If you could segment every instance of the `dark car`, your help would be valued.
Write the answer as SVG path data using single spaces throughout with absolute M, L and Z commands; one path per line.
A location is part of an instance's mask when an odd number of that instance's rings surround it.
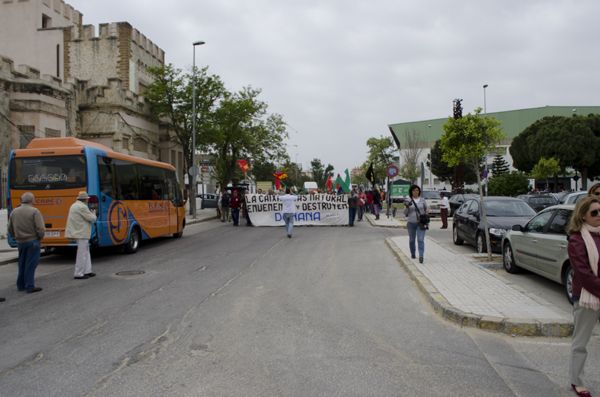
M 526 202 L 537 212 L 538 212 L 544 209 L 558 204 L 558 202 L 554 196 L 550 195 L 520 195 L 516 197 Z
M 469 199 L 478 197 L 478 195 L 472 194 L 456 194 L 449 198 L 450 210 L 450 216 L 453 216 L 455 211 L 459 208 Z
M 214 194 L 200 194 L 196 197 L 201 198 L 201 204 L 200 208 L 202 209 L 207 208 L 217 208 L 217 203 L 218 199 L 216 195 Z
M 491 242 L 491 247 L 493 252 L 501 252 L 501 243 L 503 235 L 509 231 L 513 225 L 525 225 L 536 213 L 533 208 L 522 200 L 516 198 L 506 197 L 485 197 L 484 200 L 488 226 Z M 487 252 L 487 248 L 483 217 L 481 205 L 479 197 L 467 200 L 455 213 L 453 220 L 453 241 L 455 245 L 461 245 L 465 242 L 474 245 L 479 253 Z

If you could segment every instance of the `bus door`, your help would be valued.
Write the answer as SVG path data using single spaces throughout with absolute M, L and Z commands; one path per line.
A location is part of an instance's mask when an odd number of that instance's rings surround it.
M 116 188 L 116 181 L 114 161 L 111 157 L 97 156 L 99 187 L 99 216 L 97 221 L 99 244 L 101 246 L 109 246 L 114 244 L 113 238 L 111 238 L 110 218 L 112 213 L 119 210 L 114 205 L 118 199 L 118 194 Z
M 169 170 L 165 170 L 166 178 L 168 189 L 168 198 L 170 202 L 169 208 L 169 212 L 170 234 L 178 233 L 181 228 L 179 223 L 178 210 L 178 200 L 177 189 L 176 176 L 175 171 Z

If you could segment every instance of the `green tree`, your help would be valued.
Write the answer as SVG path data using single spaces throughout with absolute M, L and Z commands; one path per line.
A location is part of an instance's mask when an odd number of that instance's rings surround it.
M 549 184 L 548 175 L 553 175 L 558 173 L 561 168 L 559 164 L 559 161 L 553 158 L 545 159 L 547 158 L 541 158 L 539 162 L 532 168 L 531 175 L 536 179 L 546 179 L 547 185 L 547 189 L 549 192 Z
M 327 181 L 328 177 L 333 172 L 334 168 L 330 163 L 325 168 L 320 159 L 315 158 L 311 162 L 311 170 L 313 174 L 313 179 L 317 184 L 319 188 L 324 188 Z
M 386 175 L 387 166 L 391 164 L 395 147 L 391 137 L 385 137 L 381 136 L 380 138 L 371 137 L 366 142 L 369 149 L 367 159 L 361 167 L 367 170 L 372 161 L 375 176 L 376 178 L 376 183 Z
M 209 153 L 217 154 L 222 166 L 222 171 L 218 176 L 221 186 L 226 186 L 231 181 L 238 166 L 236 162 L 240 159 L 251 158 L 256 162 L 273 161 L 278 158 L 289 159 L 283 144 L 283 139 L 288 137 L 282 115 L 272 114 L 267 117 L 267 104 L 257 99 L 261 91 L 247 87 L 236 93 L 225 93 L 218 109 L 213 113 L 210 126 L 202 135 L 201 143 Z
M 189 168 L 195 165 L 193 161 L 192 135 L 193 127 L 192 119 L 193 87 L 192 73 L 182 74 L 181 69 L 176 69 L 171 64 L 158 68 L 147 69 L 154 79 L 148 86 L 144 96 L 151 106 L 156 119 L 167 120 L 164 139 L 174 141 L 182 146 L 184 158 L 184 172 L 188 172 Z M 196 96 L 195 100 L 196 110 L 196 125 L 197 137 L 202 135 L 202 131 L 210 121 L 218 105 L 218 100 L 222 98 L 225 92 L 224 84 L 218 75 L 208 75 L 208 67 L 196 70 Z M 190 209 L 193 213 L 195 206 L 195 200 L 190 200 Z
M 492 174 L 494 178 L 502 175 L 502 174 L 510 172 L 509 165 L 501 154 L 497 154 L 494 159 L 492 166 L 492 169 L 493 173 Z
M 427 144 L 422 137 L 421 133 L 414 129 L 412 131 L 406 128 L 404 134 L 404 142 L 401 153 L 401 166 L 399 170 L 399 174 L 401 177 L 414 183 L 421 175 L 421 165 L 419 160 L 424 149 L 426 148 Z
M 496 145 L 499 145 L 506 134 L 501 132 L 500 122 L 494 118 L 480 117 L 481 108 L 477 108 L 474 115 L 470 113 L 459 119 L 455 119 L 450 117 L 443 127 L 444 131 L 441 141 L 441 146 L 443 153 L 442 160 L 454 167 L 463 161 L 466 166 L 470 166 L 477 175 L 481 203 L 483 204 L 483 191 L 481 185 L 481 179 L 479 171 L 480 161 L 485 154 L 496 150 Z M 488 255 L 488 260 L 491 261 L 491 246 L 488 227 L 487 218 L 484 205 L 482 205 L 482 214 L 484 222 L 485 233 Z
M 432 173 L 438 177 L 443 182 L 447 181 L 454 187 L 455 169 L 442 160 L 443 153 L 440 145 L 442 140 L 437 140 L 430 153 L 427 157 L 428 158 L 427 165 L 431 169 Z M 477 175 L 471 167 L 467 167 L 463 173 L 463 180 L 465 184 L 469 185 L 477 182 Z M 481 166 L 480 171 L 481 173 L 485 167 Z
M 274 179 L 272 174 L 277 172 L 277 169 L 274 163 L 270 161 L 261 161 L 259 162 L 255 162 L 253 166 L 251 167 L 249 171 L 255 181 L 268 181 Z
M 521 194 L 527 194 L 530 190 L 529 180 L 526 174 L 516 171 L 512 171 L 501 174 L 490 179 L 488 187 L 488 193 L 493 196 L 508 196 L 515 197 Z

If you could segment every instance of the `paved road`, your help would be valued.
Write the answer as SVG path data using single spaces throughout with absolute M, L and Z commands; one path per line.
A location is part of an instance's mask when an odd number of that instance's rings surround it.
M 282 228 L 235 228 L 213 221 L 187 227 L 183 239 L 162 238 L 144 244 L 135 256 L 106 250 L 92 256 L 96 279 L 72 280 L 73 255 L 43 257 L 37 284 L 45 289 L 39 294 L 17 293 L 14 287 L 0 283 L 0 295 L 9 299 L 0 306 L 0 394 L 10 396 L 30 395 L 37 396 L 368 396 L 569 396 L 566 373 L 570 340 L 517 338 L 454 326 L 436 315 L 384 245 L 384 237 L 407 233 L 403 230 L 376 229 L 361 221 L 356 227 L 296 227 L 293 239 L 286 238 Z M 592 392 L 600 390 L 598 340 L 590 344 L 589 386 Z M 116 272 L 142 270 L 144 275 L 123 277 Z M 0 268 L 0 279 L 13 265 Z

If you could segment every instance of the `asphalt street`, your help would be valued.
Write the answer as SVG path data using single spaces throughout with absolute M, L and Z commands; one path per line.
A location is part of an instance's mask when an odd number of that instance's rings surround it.
M 45 289 L 37 294 L 18 293 L 13 284 L 0 283 L 0 295 L 8 299 L 0 305 L 0 396 L 448 396 L 571 396 L 567 379 L 570 339 L 518 338 L 450 324 L 434 312 L 383 243 L 385 237 L 407 233 L 403 230 L 375 228 L 363 221 L 355 227 L 296 227 L 292 239 L 287 238 L 283 228 L 251 228 L 212 221 L 186 227 L 183 239 L 163 238 L 143 243 L 136 255 L 126 255 L 115 249 L 94 252 L 92 257 L 95 279 L 73 280 L 74 253 L 42 257 L 35 284 Z M 590 341 L 587 376 L 591 392 L 600 392 L 598 339 Z M 143 272 L 138 275 L 117 275 L 117 272 Z

